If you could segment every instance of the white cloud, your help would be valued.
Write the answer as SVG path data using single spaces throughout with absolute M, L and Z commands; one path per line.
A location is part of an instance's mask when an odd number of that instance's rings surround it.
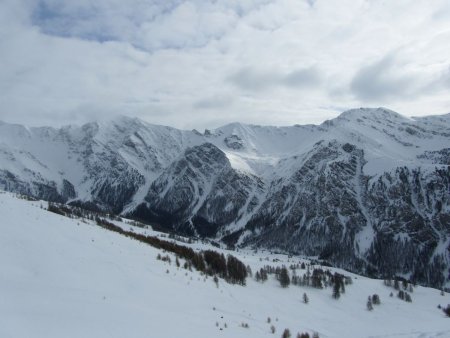
M 0 120 L 38 125 L 47 124 L 79 123 L 116 114 L 129 114 L 156 123 L 188 128 L 212 127 L 231 121 L 267 124 L 288 124 L 318 122 L 337 115 L 341 107 L 388 106 L 404 114 L 413 115 L 448 112 L 450 35 L 447 0 L 400 0 L 393 2 L 361 0 L 317 1 L 305 0 L 191 1 L 91 0 L 4 0 L 0 5 Z

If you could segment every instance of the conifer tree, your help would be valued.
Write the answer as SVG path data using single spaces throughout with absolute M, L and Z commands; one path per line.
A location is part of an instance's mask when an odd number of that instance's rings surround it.
M 399 290 L 400 286 L 399 288 L 399 283 L 398 279 L 395 279 L 394 282 L 394 288 L 397 290 Z
M 408 282 L 406 280 L 402 280 L 402 285 L 404 290 L 407 290 L 408 286 Z
M 279 278 L 280 285 L 284 288 L 288 287 L 290 283 L 290 280 L 288 271 L 286 267 L 284 266 L 283 266 L 280 271 Z
M 412 299 L 409 293 L 405 292 L 404 299 L 406 302 L 412 302 Z
M 450 317 L 450 304 L 445 308 L 443 308 L 444 313 L 449 317 Z
M 261 276 L 258 270 L 255 275 L 256 282 L 257 280 L 258 282 L 261 281 Z
M 303 301 L 306 305 L 307 304 L 309 303 L 309 299 L 306 293 L 303 293 Z
M 367 310 L 372 311 L 373 309 L 372 300 L 370 296 L 369 295 L 367 302 Z
M 334 282 L 333 287 L 332 297 L 335 299 L 339 299 L 340 297 L 340 286 L 338 282 L 337 284 L 335 280 L 335 284 Z
M 374 294 L 372 297 L 372 303 L 375 305 L 379 305 L 380 303 L 380 299 L 378 294 Z
M 289 329 L 286 328 L 283 333 L 281 337 L 284 338 L 291 338 L 291 334 Z
M 340 298 L 341 292 L 341 287 L 343 283 L 343 276 L 337 273 L 336 273 L 332 276 L 333 284 L 333 290 L 332 294 L 333 298 L 338 299 Z

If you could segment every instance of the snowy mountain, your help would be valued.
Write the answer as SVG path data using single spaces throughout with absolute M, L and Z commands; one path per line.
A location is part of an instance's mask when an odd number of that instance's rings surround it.
M 0 123 L 0 188 L 44 199 L 122 214 L 189 235 L 204 236 L 221 240 L 232 246 L 253 246 L 299 254 L 316 255 L 338 266 L 373 276 L 400 275 L 426 285 L 438 287 L 449 284 L 450 244 L 450 115 L 407 118 L 385 108 L 348 110 L 335 119 L 316 126 L 266 127 L 234 123 L 214 130 L 198 131 L 183 131 L 124 117 L 107 122 L 60 128 L 27 128 L 23 126 Z
M 432 337 L 446 337 L 450 336 L 449 319 L 438 306 L 445 307 L 450 303 L 450 295 L 431 288 L 409 285 L 406 292 L 411 296 L 413 302 L 406 302 L 397 296 L 401 291 L 378 280 L 355 275 L 343 270 L 315 265 L 307 258 L 250 250 L 228 251 L 197 241 L 192 243 L 180 242 L 181 238 L 171 241 L 197 250 L 213 250 L 227 255 L 232 252 L 255 272 L 264 267 L 298 266 L 288 271 L 293 281 L 288 288 L 282 288 L 272 273 L 266 282 L 259 282 L 253 277 L 247 277 L 246 286 L 230 284 L 220 277 L 216 285 L 213 279 L 196 271 L 183 268 L 185 261 L 180 258 L 180 267 L 176 265 L 175 255 L 97 226 L 95 221 L 85 218 L 69 218 L 47 211 L 48 202 L 19 199 L 8 193 L 0 191 L 0 213 L 2 217 L 0 243 L 0 287 L 2 298 L 0 305 L 0 337 L 159 337 L 163 338 L 183 336 L 196 337 L 280 337 L 285 329 L 289 329 L 293 337 L 300 333 L 317 333 L 320 338 L 347 337 L 352 338 L 401 336 L 407 338 Z M 329 269 L 331 274 L 340 273 L 351 279 L 338 300 L 332 297 L 332 286 L 318 287 L 293 285 L 294 276 L 303 277 L 316 269 Z M 113 221 L 117 226 L 137 234 L 156 236 L 162 240 L 167 240 L 167 235 L 150 229 L 133 226 L 127 219 Z M 376 293 L 381 303 L 368 310 L 367 298 Z M 303 294 L 307 294 L 308 302 L 304 302 Z M 157 255 L 163 255 L 165 259 L 158 260 Z M 304 262 L 307 268 L 297 267 Z

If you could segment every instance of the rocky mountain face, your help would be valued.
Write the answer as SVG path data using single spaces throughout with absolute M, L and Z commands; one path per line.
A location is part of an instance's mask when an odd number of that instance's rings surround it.
M 168 167 L 151 185 L 148 193 L 144 198 L 145 204 L 139 206 L 132 214 L 147 221 L 154 222 L 193 235 L 213 237 L 220 228 L 239 220 L 242 216 L 251 212 L 259 203 L 258 197 L 263 191 L 263 182 L 257 177 L 245 174 L 233 169 L 229 161 L 223 152 L 211 143 L 204 144 L 187 149 L 182 156 Z
M 0 188 L 48 200 L 78 205 L 129 216 L 181 233 L 221 240 L 230 245 L 258 247 L 317 256 L 338 266 L 376 276 L 400 275 L 424 284 L 439 287 L 450 284 L 450 115 L 434 116 L 410 119 L 386 109 L 353 109 L 317 126 L 267 127 L 233 124 L 202 133 L 152 125 L 139 120 L 122 117 L 105 123 L 91 123 L 80 127 L 70 126 L 59 129 L 47 128 L 29 128 L 0 122 Z

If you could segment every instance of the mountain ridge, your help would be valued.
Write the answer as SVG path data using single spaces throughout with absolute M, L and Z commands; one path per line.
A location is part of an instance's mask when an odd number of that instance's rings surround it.
M 231 245 L 257 246 L 323 257 L 342 267 L 373 275 L 402 274 L 423 283 L 436 286 L 448 283 L 450 236 L 450 160 L 450 115 L 408 118 L 385 108 L 362 108 L 346 111 L 336 118 L 317 125 L 282 127 L 261 126 L 232 123 L 203 133 L 150 124 L 135 118 L 122 117 L 106 122 L 56 128 L 27 127 L 0 123 L 0 188 L 57 202 L 70 203 L 134 217 L 149 222 L 155 222 L 172 231 L 224 240 Z

